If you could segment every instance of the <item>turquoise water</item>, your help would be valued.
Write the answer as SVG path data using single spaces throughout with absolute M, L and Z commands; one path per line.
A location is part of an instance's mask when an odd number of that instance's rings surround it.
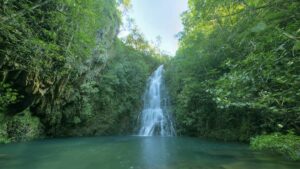
M 247 145 L 204 140 L 195 138 L 189 138 L 153 137 L 106 137 L 84 138 L 58 139 L 37 141 L 24 143 L 4 145 L 0 145 L 0 169 L 300 169 L 300 163 L 294 163 L 286 160 L 279 156 L 273 154 L 250 151 Z

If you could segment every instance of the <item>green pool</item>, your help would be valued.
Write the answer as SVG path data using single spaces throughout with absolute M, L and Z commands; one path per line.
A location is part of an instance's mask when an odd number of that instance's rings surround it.
M 257 152 L 251 151 L 247 145 L 241 144 L 212 141 L 194 138 L 170 137 L 141 137 L 130 136 L 126 137 L 106 137 L 61 139 L 45 140 L 23 143 L 4 145 L 0 145 L 0 169 L 300 169 L 300 163 L 292 162 L 287 160 L 280 156 L 264 152 Z

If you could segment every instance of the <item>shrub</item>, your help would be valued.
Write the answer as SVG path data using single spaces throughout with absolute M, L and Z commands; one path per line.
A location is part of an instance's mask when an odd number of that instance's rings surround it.
M 300 136 L 295 135 L 291 132 L 285 135 L 280 133 L 275 133 L 268 135 L 262 135 L 251 139 L 251 148 L 255 150 L 270 150 L 284 155 L 293 160 L 300 160 Z
M 25 141 L 34 140 L 32 139 L 38 138 L 41 132 L 41 125 L 39 119 L 30 115 L 30 112 L 25 112 L 24 114 L 15 116 L 12 119 L 8 121 L 7 126 L 7 134 L 9 138 L 10 138 L 12 142 Z

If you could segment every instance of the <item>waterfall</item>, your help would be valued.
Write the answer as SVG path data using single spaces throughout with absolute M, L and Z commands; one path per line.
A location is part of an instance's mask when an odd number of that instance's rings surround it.
M 171 116 L 168 109 L 168 101 L 167 94 L 163 80 L 163 74 L 164 70 L 163 65 L 160 65 L 151 76 L 148 81 L 147 88 L 144 95 L 144 107 L 141 113 L 139 118 L 141 127 L 140 126 L 139 135 L 142 136 L 152 136 L 156 135 L 163 136 L 174 136 L 176 132 L 174 128 Z

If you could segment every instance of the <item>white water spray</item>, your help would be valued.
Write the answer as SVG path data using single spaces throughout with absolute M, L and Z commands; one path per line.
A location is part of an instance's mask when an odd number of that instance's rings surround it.
M 152 136 L 156 135 L 163 136 L 175 136 L 175 131 L 170 114 L 168 111 L 167 102 L 167 96 L 164 85 L 163 80 L 163 65 L 160 65 L 151 76 L 149 80 L 147 89 L 144 96 L 144 107 L 141 113 L 140 118 L 141 126 L 139 132 L 139 136 Z

